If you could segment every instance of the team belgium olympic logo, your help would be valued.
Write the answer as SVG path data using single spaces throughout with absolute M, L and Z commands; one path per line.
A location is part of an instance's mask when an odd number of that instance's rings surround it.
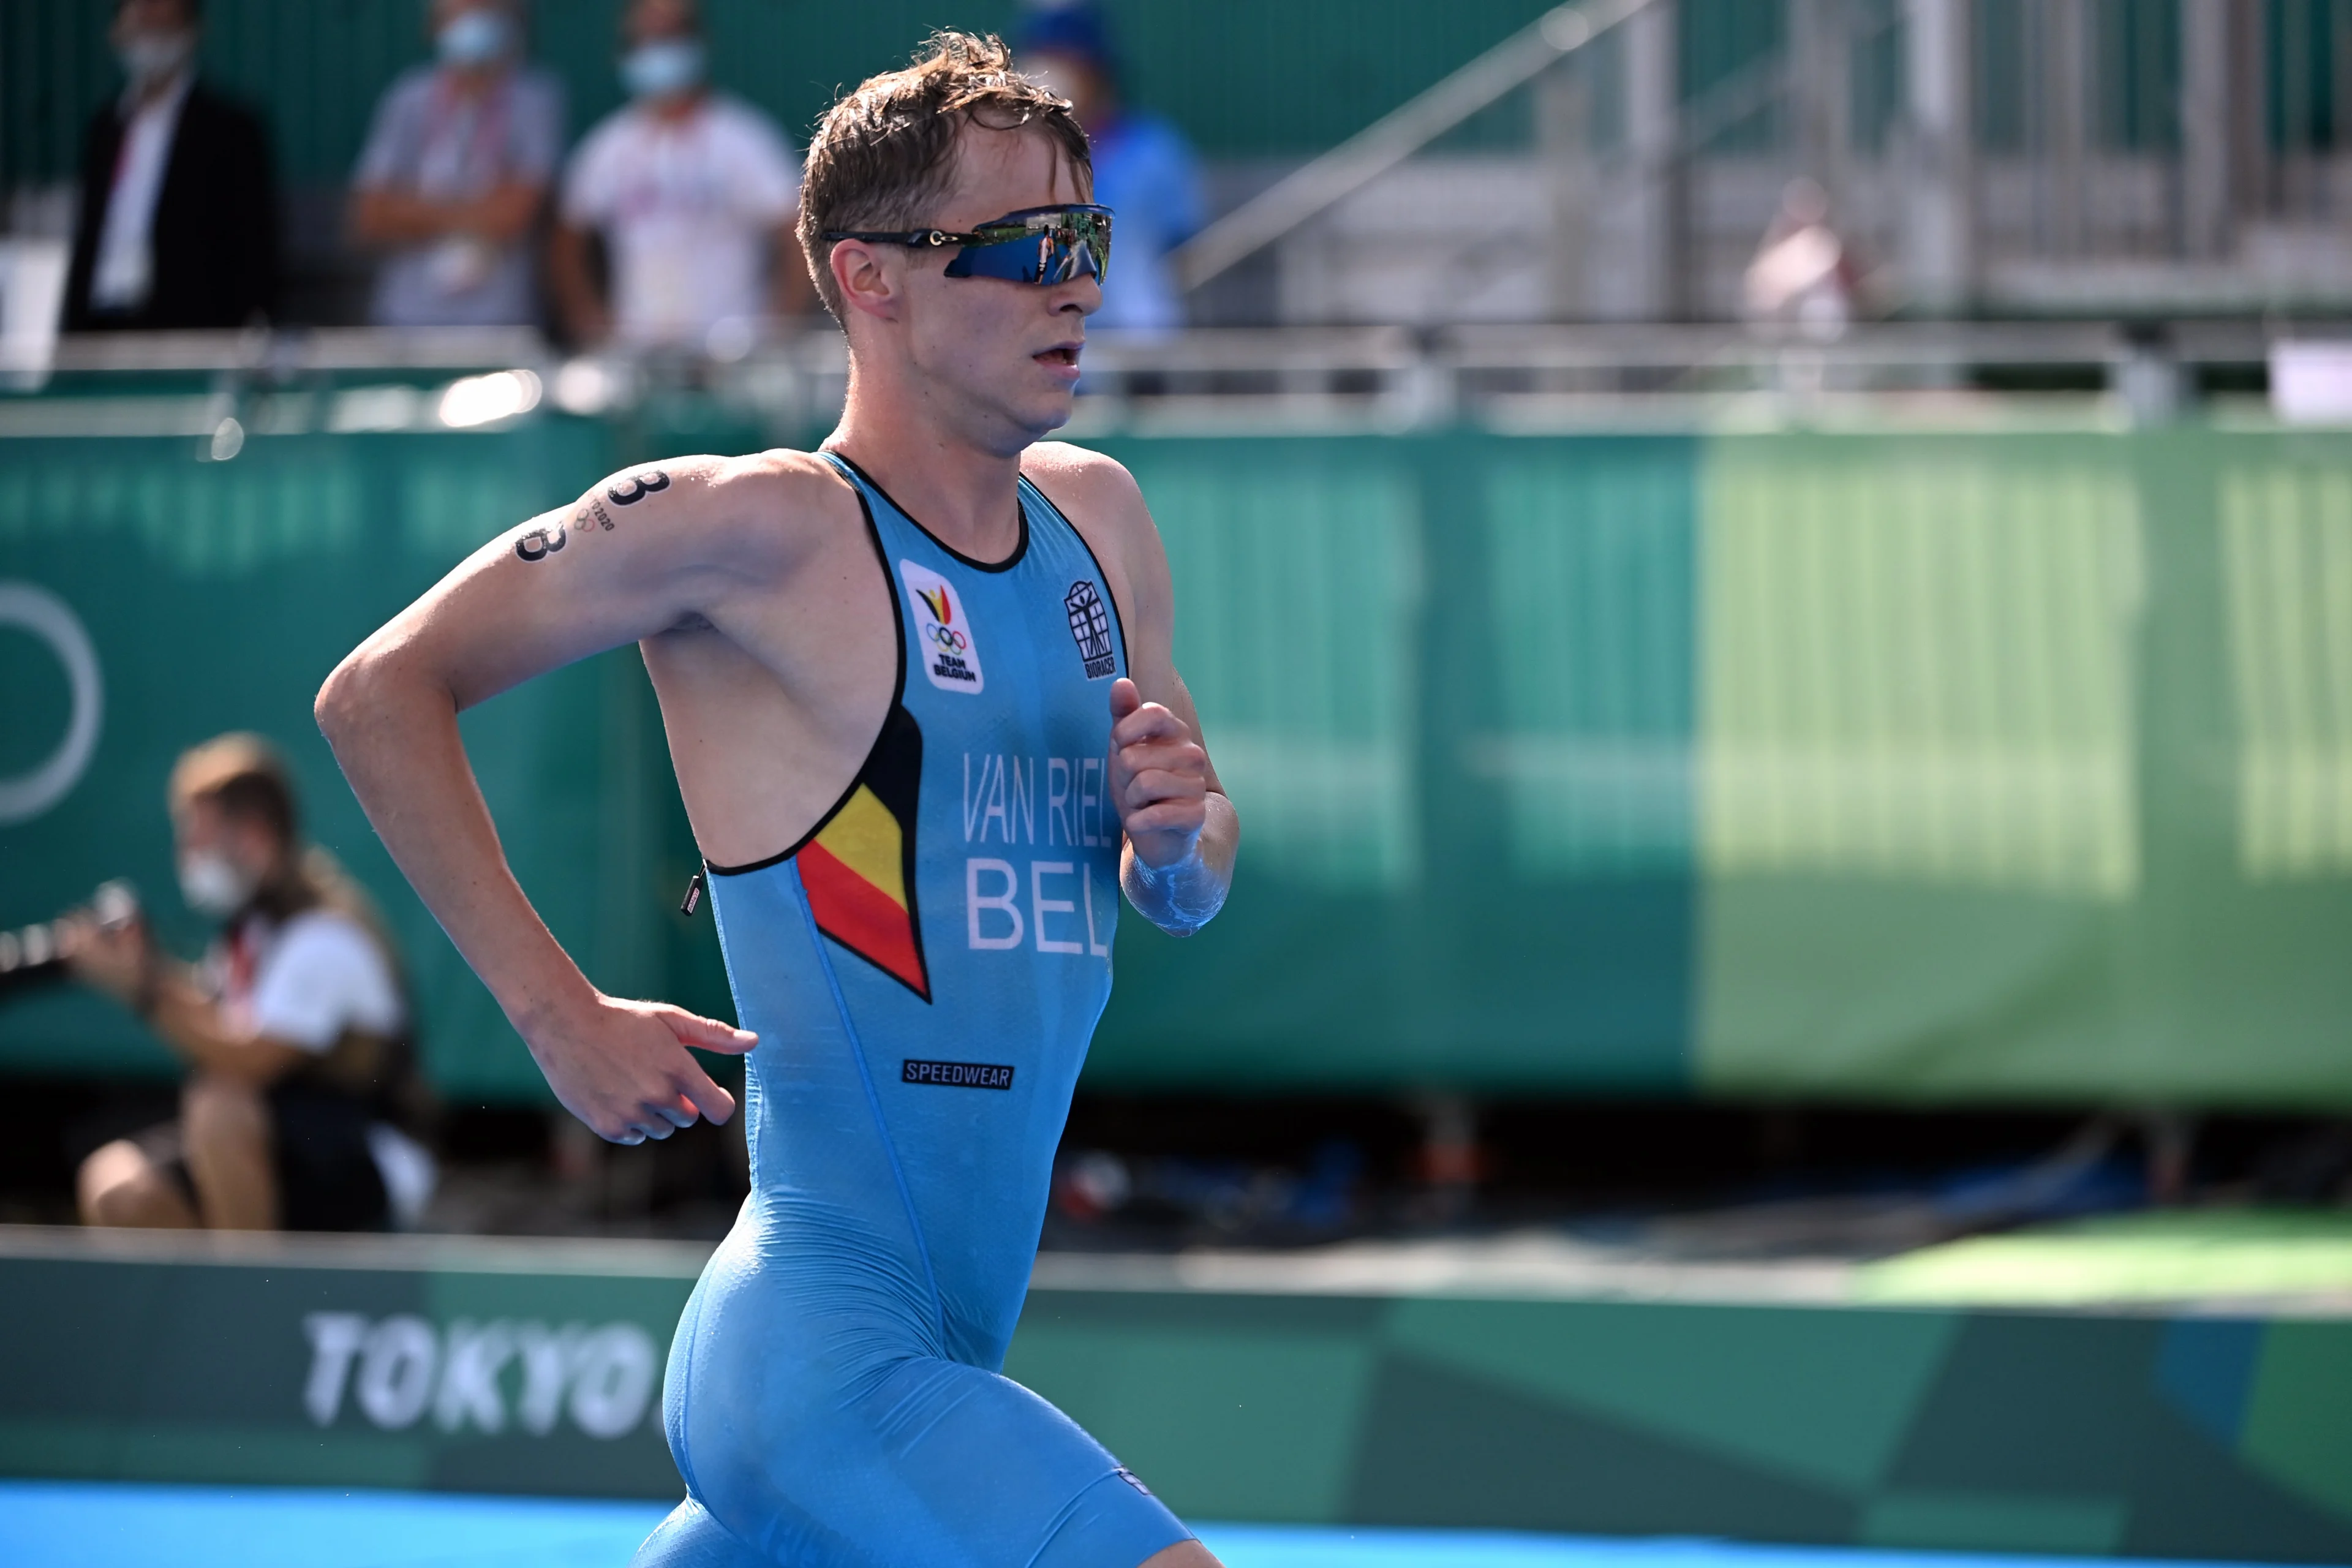
M 913 632 L 928 679 L 940 689 L 975 694 L 985 687 L 974 626 L 953 585 L 937 572 L 902 558 L 898 568 L 911 597 L 916 624 Z

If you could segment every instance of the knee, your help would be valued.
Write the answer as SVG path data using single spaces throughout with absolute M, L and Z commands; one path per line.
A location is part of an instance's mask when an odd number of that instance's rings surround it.
M 100 1147 L 83 1161 L 77 1173 L 77 1205 L 83 1224 L 93 1226 L 142 1227 L 169 1222 L 160 1215 L 164 1202 L 164 1178 L 134 1143 L 119 1140 Z
M 192 1152 L 249 1148 L 266 1142 L 269 1124 L 261 1089 L 253 1085 L 209 1074 L 198 1074 L 184 1087 L 182 1100 L 182 1131 Z

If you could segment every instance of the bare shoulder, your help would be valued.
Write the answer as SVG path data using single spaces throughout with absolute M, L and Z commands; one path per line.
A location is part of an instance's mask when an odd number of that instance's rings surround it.
M 1064 513 L 1095 553 L 1123 614 L 1149 641 L 1164 636 L 1170 618 L 1172 592 L 1165 549 L 1137 481 L 1123 465 L 1104 455 L 1066 443 L 1041 443 L 1030 447 L 1022 459 L 1024 472 Z
M 1104 563 L 1147 596 L 1166 568 L 1156 527 L 1136 479 L 1121 463 L 1102 454 L 1066 443 L 1046 442 L 1032 446 L 1023 457 L 1023 471 L 1070 520 Z
M 739 457 L 688 455 L 630 466 L 600 479 L 579 499 L 568 521 L 575 531 L 591 535 L 638 532 L 642 545 L 698 565 L 762 576 L 795 566 L 858 520 L 856 497 L 830 466 L 813 454 L 778 449 Z
M 1040 442 L 1026 449 L 1021 465 L 1025 475 L 1067 512 L 1074 505 L 1117 525 L 1150 522 L 1139 486 L 1130 472 L 1117 460 L 1092 450 L 1064 442 Z

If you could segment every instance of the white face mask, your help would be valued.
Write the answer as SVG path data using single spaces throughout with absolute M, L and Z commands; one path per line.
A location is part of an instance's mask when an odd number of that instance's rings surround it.
M 481 66 L 499 59 L 507 53 L 511 40 L 509 21 L 503 12 L 493 9 L 472 9 L 458 14 L 440 28 L 435 36 L 436 51 L 443 63 L 457 67 Z
M 143 87 L 168 78 L 181 69 L 194 54 L 195 38 L 193 31 L 180 30 L 166 32 L 138 32 L 126 37 L 116 47 L 118 60 L 133 85 Z
M 626 54 L 620 63 L 620 75 L 626 91 L 637 98 L 668 98 L 688 92 L 701 83 L 706 67 L 705 47 L 698 39 L 668 37 L 640 45 Z
M 192 910 L 224 920 L 243 909 L 256 891 L 257 879 L 243 870 L 217 849 L 193 850 L 179 858 L 177 870 L 183 899 Z

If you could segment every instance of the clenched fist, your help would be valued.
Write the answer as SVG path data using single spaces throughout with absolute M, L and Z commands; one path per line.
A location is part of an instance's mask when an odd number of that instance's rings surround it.
M 1206 821 L 1209 773 L 1206 753 L 1183 721 L 1160 702 L 1144 702 L 1133 680 L 1122 677 L 1111 685 L 1109 700 L 1113 724 L 1109 766 L 1109 794 L 1137 858 L 1153 870 L 1166 869 L 1192 858 Z

